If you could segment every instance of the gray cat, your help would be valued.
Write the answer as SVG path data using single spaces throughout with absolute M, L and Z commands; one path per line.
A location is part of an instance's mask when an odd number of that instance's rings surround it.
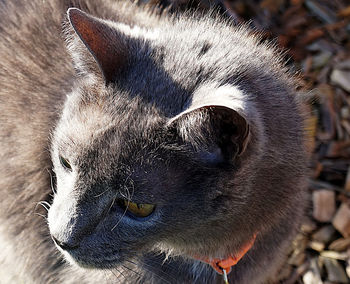
M 62 1 L 58 0 L 36 1 L 0 1 L 0 125 L 0 155 L 2 163 L 0 174 L 1 205 L 0 210 L 0 283 L 221 283 L 225 271 L 231 283 L 264 283 L 273 277 L 298 226 L 303 211 L 307 157 L 306 153 L 303 116 L 295 92 L 294 80 L 283 66 L 280 54 L 273 48 L 251 36 L 246 28 L 233 26 L 213 13 L 209 15 L 159 16 L 125 1 Z M 37 207 L 38 203 L 48 209 L 48 215 Z M 232 263 L 225 268 L 225 261 Z

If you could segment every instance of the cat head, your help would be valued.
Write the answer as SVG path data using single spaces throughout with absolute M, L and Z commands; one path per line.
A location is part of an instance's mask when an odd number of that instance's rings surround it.
M 60 250 L 72 261 L 82 266 L 103 268 L 112 267 L 125 260 L 157 248 L 174 251 L 190 257 L 196 255 L 219 257 L 236 250 L 265 223 L 264 214 L 268 214 L 258 200 L 250 179 L 254 174 L 254 162 L 260 159 L 260 149 L 264 142 L 259 114 L 252 103 L 247 102 L 242 90 L 235 83 L 239 79 L 233 63 L 241 57 L 232 52 L 231 58 L 215 50 L 214 45 L 220 45 L 221 41 L 211 34 L 203 35 L 201 30 L 190 33 L 187 29 L 196 27 L 195 20 L 164 22 L 164 29 L 152 29 L 116 23 L 95 18 L 77 9 L 69 9 L 68 14 L 69 23 L 66 30 L 68 45 L 76 72 L 74 87 L 68 96 L 60 119 L 52 138 L 52 158 L 57 179 L 57 190 L 48 216 L 50 232 Z M 255 41 L 247 37 L 245 44 L 255 48 Z M 221 23 L 221 28 L 232 34 L 232 29 Z M 235 37 L 246 37 L 246 32 L 242 29 Z M 252 57 L 256 56 L 241 46 L 242 51 Z

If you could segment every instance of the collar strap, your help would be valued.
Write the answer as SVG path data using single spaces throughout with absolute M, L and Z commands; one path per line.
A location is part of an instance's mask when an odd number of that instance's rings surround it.
M 253 237 L 249 242 L 245 243 L 238 253 L 234 255 L 230 255 L 226 258 L 225 259 L 215 258 L 211 259 L 207 258 L 200 258 L 199 260 L 209 264 L 213 267 L 214 271 L 215 270 L 220 274 L 224 274 L 224 269 L 227 275 L 231 270 L 231 267 L 237 264 L 244 255 L 251 249 L 254 244 L 256 237 L 255 233 Z

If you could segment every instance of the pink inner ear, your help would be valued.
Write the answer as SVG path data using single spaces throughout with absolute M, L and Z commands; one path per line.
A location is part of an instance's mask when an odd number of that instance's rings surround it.
M 68 11 L 68 16 L 71 24 L 78 35 L 94 57 L 100 68 L 106 82 L 108 83 L 113 81 L 118 72 L 126 62 L 127 55 L 126 53 L 126 49 L 118 32 L 107 24 L 75 8 L 70 8 Z

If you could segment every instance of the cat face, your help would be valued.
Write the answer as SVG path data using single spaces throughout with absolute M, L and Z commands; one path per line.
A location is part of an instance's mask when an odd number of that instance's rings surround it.
M 121 112 L 114 116 L 106 111 L 100 113 L 95 102 L 73 103 L 68 99 L 67 104 L 79 106 L 70 110 L 69 114 L 64 114 L 54 136 L 52 157 L 57 178 L 57 193 L 49 213 L 50 230 L 57 243 L 62 241 L 65 255 L 84 266 L 107 267 L 133 255 L 158 246 L 171 247 L 187 254 L 209 253 L 203 245 L 208 242 L 207 227 L 222 226 L 219 221 L 225 214 L 226 203 L 233 202 L 232 197 L 224 199 L 225 187 L 219 180 L 227 180 L 234 172 L 234 165 L 227 162 L 227 157 L 236 154 L 228 152 L 215 141 L 215 133 L 201 138 L 199 133 L 213 131 L 203 127 L 209 125 L 213 109 L 185 115 L 171 122 L 163 116 L 155 109 L 146 107 L 136 100 L 122 100 L 122 94 L 117 101 Z M 140 217 L 128 209 L 129 204 L 124 201 L 140 204 L 154 204 L 154 210 L 144 217 Z M 224 208 L 222 214 L 218 213 L 218 208 Z M 194 133 L 198 141 L 192 141 Z M 213 241 L 217 237 L 213 234 Z
M 113 25 L 94 18 L 76 9 L 70 9 L 68 15 L 73 29 L 69 30 L 69 45 L 77 71 L 77 83 L 67 100 L 59 123 L 53 135 L 52 144 L 52 158 L 57 179 L 57 190 L 48 216 L 50 232 L 59 249 L 72 261 L 82 266 L 103 268 L 112 267 L 125 260 L 155 249 L 171 250 L 189 256 L 223 256 L 228 251 L 234 251 L 255 232 L 251 225 L 257 215 L 244 216 L 243 212 L 249 212 L 249 193 L 239 173 L 246 158 L 254 154 L 250 124 L 242 112 L 244 104 L 240 90 L 229 84 L 202 83 L 192 90 L 193 83 L 186 88 L 179 83 L 178 73 L 173 69 L 173 78 L 160 67 L 170 61 L 162 48 L 149 50 L 145 47 L 147 43 L 133 39 L 138 45 L 137 52 L 129 46 L 131 41 L 126 32 L 122 35 Z M 188 80 L 183 72 L 183 81 Z
M 105 267 L 123 259 L 124 255 L 130 256 L 163 243 L 171 244 L 179 250 L 202 250 L 203 240 L 199 236 L 205 236 L 207 226 L 223 217 L 217 213 L 218 208 L 225 208 L 224 191 L 218 181 L 235 172 L 233 166 L 225 161 L 221 148 L 215 147 L 215 143 L 211 144 L 212 148 L 206 147 L 197 148 L 180 133 L 177 123 L 170 124 L 154 110 L 149 109 L 145 118 L 139 114 L 145 112 L 144 105 L 141 110 L 135 101 L 124 105 L 125 117 L 101 117 L 97 123 L 87 124 L 87 117 L 82 110 L 68 121 L 77 127 L 66 125 L 64 120 L 59 124 L 55 137 L 52 156 L 57 177 L 57 191 L 49 216 L 51 233 L 56 240 L 66 244 L 65 251 L 79 264 Z M 124 201 L 140 204 L 154 204 L 154 210 L 144 217 L 140 217 L 127 208 L 129 204 Z M 203 117 L 198 117 L 195 123 L 207 123 Z M 94 118 L 100 117 L 96 111 Z

